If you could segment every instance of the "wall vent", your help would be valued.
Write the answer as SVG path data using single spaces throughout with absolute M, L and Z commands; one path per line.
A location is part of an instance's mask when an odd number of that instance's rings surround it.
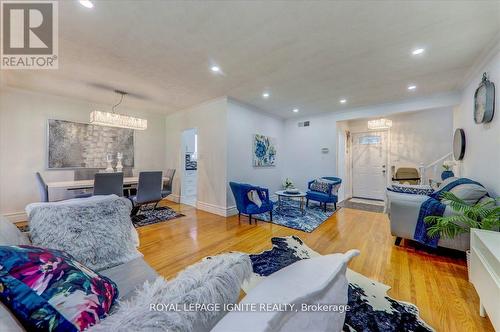
M 310 121 L 302 121 L 304 122 L 299 122 L 298 125 L 298 127 L 306 127 L 310 126 Z

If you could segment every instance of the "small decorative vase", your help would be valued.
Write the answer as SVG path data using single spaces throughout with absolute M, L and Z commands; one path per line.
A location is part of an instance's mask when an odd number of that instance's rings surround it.
M 123 168 L 122 162 L 123 156 L 123 154 L 119 152 L 117 154 L 117 159 L 116 172 L 122 172 Z
M 454 175 L 453 171 L 449 170 L 444 170 L 446 171 L 443 171 L 441 175 L 441 179 L 444 180 L 448 178 L 453 177 Z

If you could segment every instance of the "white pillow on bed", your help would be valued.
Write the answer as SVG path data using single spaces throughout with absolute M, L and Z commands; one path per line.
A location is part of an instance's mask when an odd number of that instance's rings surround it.
M 253 288 L 239 304 L 256 304 L 257 308 L 262 304 L 294 304 L 294 311 L 234 311 L 227 314 L 214 328 L 211 332 L 229 332 L 292 331 L 341 331 L 345 320 L 345 311 L 331 312 L 333 311 L 315 312 L 301 311 L 302 304 L 324 304 L 347 305 L 348 283 L 345 275 L 348 261 L 360 252 L 356 250 L 351 250 L 344 254 L 335 254 L 317 257 L 310 259 L 301 260 L 278 271 L 267 277 Z

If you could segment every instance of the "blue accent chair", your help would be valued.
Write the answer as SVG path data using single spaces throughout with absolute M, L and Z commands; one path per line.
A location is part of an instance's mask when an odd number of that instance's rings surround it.
M 333 182 L 329 184 L 329 188 L 328 193 L 317 191 L 311 190 L 311 186 L 314 180 L 308 182 L 308 190 L 306 194 L 306 207 L 308 206 L 309 200 L 320 202 L 320 206 L 322 205 L 325 212 L 326 212 L 327 204 L 332 203 L 334 204 L 335 210 L 337 209 L 336 204 L 338 201 L 338 197 L 337 193 L 333 193 L 333 187 L 336 185 L 340 185 L 342 181 L 340 178 L 334 177 L 321 177 L 324 179 Z
M 270 213 L 270 220 L 272 221 L 273 202 L 269 199 L 269 193 L 268 189 L 255 186 L 249 184 L 245 184 L 233 182 L 230 182 L 229 184 L 233 193 L 238 211 L 238 216 L 240 220 L 241 214 L 248 215 L 250 224 L 252 223 L 252 215 L 268 212 Z M 252 190 L 256 190 L 262 202 L 262 204 L 260 208 L 255 204 L 248 199 L 248 192 Z M 256 218 L 254 222 L 257 222 Z

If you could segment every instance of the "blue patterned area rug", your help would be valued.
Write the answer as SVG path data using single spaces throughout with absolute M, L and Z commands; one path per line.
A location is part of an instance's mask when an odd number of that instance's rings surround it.
M 343 331 L 348 332 L 361 331 L 365 332 L 374 331 L 390 332 L 395 331 L 415 331 L 430 332 L 434 330 L 419 317 L 419 310 L 415 305 L 390 298 L 387 294 L 390 287 L 371 279 L 351 270 L 347 269 L 346 275 L 349 282 L 348 295 L 348 304 L 351 308 L 346 313 Z M 242 288 L 246 293 L 265 277 L 299 260 L 312 258 L 321 255 L 303 243 L 301 239 L 295 236 L 275 237 L 271 239 L 273 249 L 257 254 L 250 254 L 254 273 L 250 281 L 244 283 Z
M 282 202 L 284 215 L 277 210 L 278 206 L 277 202 L 274 202 L 273 217 L 273 221 L 270 221 L 269 213 L 265 213 L 253 216 L 256 218 L 263 221 L 299 230 L 309 233 L 313 231 L 329 218 L 331 216 L 341 208 L 337 206 L 337 210 L 335 210 L 333 204 L 329 204 L 325 213 L 318 203 L 309 202 L 309 207 L 305 208 L 305 215 L 299 214 L 299 205 L 298 201 L 290 202 L 284 201 L 286 202 Z

